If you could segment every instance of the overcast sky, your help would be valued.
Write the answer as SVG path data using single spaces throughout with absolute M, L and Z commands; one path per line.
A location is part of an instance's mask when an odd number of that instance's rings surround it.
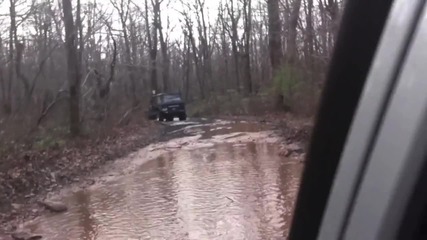
M 181 34 L 181 25 L 179 21 L 182 17 L 178 11 L 182 11 L 183 7 L 180 0 L 165 0 L 162 4 L 162 16 L 164 28 L 166 28 L 167 20 L 169 17 L 171 28 L 174 28 L 174 32 L 172 34 L 172 38 L 178 38 Z M 9 7 L 10 5 L 8 0 L 0 0 L 0 13 L 2 22 L 1 27 L 2 31 L 0 33 L 4 39 L 8 32 L 3 30 L 9 27 Z M 216 19 L 218 11 L 217 11 L 220 1 L 218 0 L 205 0 L 205 7 L 206 21 L 210 20 L 212 22 Z M 99 6 L 102 6 L 102 8 L 115 13 L 115 11 L 109 0 L 96 0 Z M 19 3 L 22 3 L 18 7 L 17 12 L 19 13 L 25 11 L 22 9 L 28 9 L 31 3 L 31 0 L 18 0 Z M 144 6 L 144 0 L 135 0 L 134 2 L 138 4 L 143 8 Z M 83 4 L 86 2 L 92 2 L 95 0 L 81 0 Z M 77 0 L 72 0 L 73 7 L 77 5 Z M 183 0 L 190 3 L 195 0 Z M 62 0 L 54 0 L 55 4 Z M 116 26 L 120 29 L 119 25 Z
M 171 41 L 172 40 L 182 39 L 182 23 L 179 22 L 183 18 L 179 11 L 182 11 L 184 7 L 182 5 L 181 0 L 163 0 L 162 7 L 162 21 L 164 30 L 166 31 L 167 20 L 169 17 L 170 23 L 170 28 L 174 30 L 169 33 Z M 0 0 L 0 34 L 3 39 L 8 39 L 9 17 L 9 0 Z M 221 1 L 225 2 L 230 0 L 205 0 L 205 15 L 206 21 L 209 21 L 213 25 L 217 19 L 218 11 L 218 7 Z M 96 1 L 98 8 L 101 8 L 112 14 L 116 20 L 114 25 L 114 29 L 121 30 L 121 25 L 119 21 L 117 12 L 116 11 L 109 0 L 81 0 L 83 4 L 88 2 L 92 2 Z M 17 10 L 18 13 L 22 13 L 29 9 L 32 1 L 30 0 L 17 0 L 20 4 Z M 19 28 L 18 31 L 20 35 L 25 35 L 36 32 L 31 27 L 25 29 Z M 139 5 L 144 10 L 144 0 L 133 0 L 133 2 Z M 253 0 L 253 7 L 264 0 Z M 187 3 L 194 4 L 196 0 L 182 0 Z M 58 6 L 58 2 L 63 0 L 53 0 L 55 6 Z M 77 0 L 71 0 L 74 7 L 77 5 Z M 139 21 L 143 21 L 142 16 L 135 16 Z M 188 13 L 194 17 L 193 10 Z M 234 0 L 235 4 L 240 1 Z M 46 0 L 35 0 L 41 2 Z M 122 0 L 114 0 L 118 2 Z M 256 15 L 255 11 L 253 14 Z

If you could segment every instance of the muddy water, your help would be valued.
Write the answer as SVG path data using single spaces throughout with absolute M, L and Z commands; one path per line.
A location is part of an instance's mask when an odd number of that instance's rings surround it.
M 183 141 L 176 140 L 152 146 L 135 155 L 135 158 L 154 156 L 150 161 L 129 160 L 133 170 L 121 176 L 116 176 L 104 183 L 95 187 L 66 194 L 61 200 L 70 205 L 70 210 L 65 214 L 44 216 L 28 225 L 34 232 L 41 233 L 45 239 L 97 239 L 101 240 L 114 239 L 271 239 L 285 239 L 288 233 L 294 201 L 297 191 L 302 165 L 294 161 L 285 159 L 278 155 L 280 139 L 275 138 L 267 131 L 256 132 L 254 128 L 246 123 L 218 123 L 212 124 L 200 124 L 184 125 L 174 131 L 198 130 L 193 132 L 195 136 L 188 138 Z

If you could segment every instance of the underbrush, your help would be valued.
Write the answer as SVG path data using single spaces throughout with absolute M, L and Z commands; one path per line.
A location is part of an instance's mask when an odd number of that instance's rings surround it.
M 275 74 L 273 86 L 270 90 L 271 95 L 275 96 L 276 100 L 275 104 L 278 109 L 281 110 L 303 116 L 310 117 L 314 115 L 317 109 L 321 91 L 321 89 L 315 81 L 310 79 L 309 74 L 300 70 L 300 69 L 286 65 Z
M 251 115 L 264 114 L 270 112 L 274 110 L 274 104 L 271 97 L 266 93 L 262 93 L 255 95 L 245 96 L 233 91 L 231 91 L 226 94 L 222 95 L 218 95 L 212 96 L 207 99 L 203 100 L 197 100 L 191 103 L 189 103 L 187 107 L 188 115 L 192 117 L 215 116 L 247 115 Z
M 258 94 L 250 95 L 245 95 L 232 91 L 225 94 L 212 96 L 204 100 L 195 100 L 187 105 L 188 115 L 192 117 L 229 116 L 250 115 L 255 116 L 260 115 L 264 115 L 276 112 L 282 112 L 291 114 L 302 117 L 310 117 L 314 116 L 317 109 L 320 90 L 306 83 L 291 83 L 285 78 L 278 79 L 274 86 L 261 90 Z
M 41 111 L 35 107 L 7 116 L 0 116 L 0 223 L 3 212 L 7 212 L 12 202 L 24 201 L 26 196 L 41 193 L 48 191 L 53 187 L 68 183 L 77 180 L 80 176 L 89 174 L 94 169 L 108 161 L 121 157 L 154 141 L 160 133 L 159 125 L 145 120 L 144 106 L 130 108 L 128 104 L 118 104 L 111 108 L 109 113 L 100 118 L 96 118 L 97 112 L 84 111 L 82 115 L 82 134 L 71 139 L 68 127 L 68 117 L 66 105 L 59 104 L 47 114 L 41 123 L 37 123 Z
M 257 94 L 243 94 L 233 90 L 228 90 L 222 94 L 213 94 L 206 99 L 202 100 L 196 100 L 188 104 L 188 115 L 194 117 L 208 116 L 247 115 L 255 115 L 266 114 L 274 112 L 283 112 L 292 114 L 296 116 L 305 117 L 310 117 L 314 116 L 317 110 L 322 87 L 321 86 L 320 76 L 314 77 L 309 73 L 303 71 L 299 68 L 286 65 L 275 74 L 272 82 L 267 86 L 262 86 L 259 90 Z
M 155 141 L 161 135 L 161 127 L 157 124 L 147 122 L 145 127 L 140 124 L 134 123 L 115 129 L 111 129 L 109 136 L 102 138 L 80 138 L 76 139 L 60 138 L 55 138 L 51 135 L 40 136 L 31 148 L 24 146 L 15 144 L 14 151 L 10 151 L 3 155 L 0 164 L 0 224 L 9 221 L 14 218 L 13 211 L 11 214 L 12 203 L 15 203 L 27 205 L 35 200 L 34 196 L 41 196 L 54 189 L 58 189 L 62 186 L 79 181 L 92 173 L 96 169 L 109 161 L 122 157 Z
M 72 144 L 78 144 L 82 139 L 95 140 L 100 140 L 113 136 L 122 129 L 130 125 L 137 125 L 142 127 L 147 124 L 144 111 L 146 107 L 142 106 L 130 109 L 126 104 L 114 106 L 114 111 L 110 110 L 110 114 L 106 114 L 103 118 L 99 118 L 97 113 L 88 111 L 83 112 L 81 121 L 82 133 L 80 137 L 76 139 L 70 138 L 68 126 L 68 110 L 66 102 L 56 105 L 39 123 L 40 115 L 40 108 L 33 106 L 9 116 L 0 116 L 0 166 L 4 165 L 4 161 L 11 155 L 15 155 L 29 151 L 34 151 L 41 152 L 50 150 L 61 149 Z

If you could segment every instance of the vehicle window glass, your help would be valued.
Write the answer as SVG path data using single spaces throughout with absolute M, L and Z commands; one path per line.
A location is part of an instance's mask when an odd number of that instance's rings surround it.
M 180 96 L 176 95 L 165 95 L 163 98 L 163 102 L 167 103 L 168 102 L 172 102 L 181 101 L 181 100 Z
M 58 239 L 66 233 L 68 239 L 90 238 L 96 240 L 121 238 L 198 239 L 286 239 L 290 229 L 301 176 L 305 167 L 305 158 L 321 95 L 332 91 L 322 90 L 338 36 L 338 29 L 346 0 L 152 0 L 148 1 L 112 0 L 60 0 L 14 1 L 0 1 L 3 36 L 0 40 L 0 65 L 10 71 L 0 71 L 0 240 L 19 222 L 24 227 L 15 230 L 43 235 L 43 239 Z M 357 23 L 348 27 L 348 32 L 364 31 L 353 39 L 348 49 L 360 52 L 369 37 L 369 24 Z M 48 211 L 33 212 L 27 205 L 45 197 L 45 191 L 53 196 L 55 211 L 68 209 L 68 213 L 50 218 L 51 204 L 39 204 Z M 328 111 L 337 119 L 343 119 L 347 111 L 343 101 L 334 101 L 341 111 Z M 98 168 L 103 170 L 91 179 L 97 185 L 86 189 L 85 175 Z M 338 121 L 331 125 L 331 134 L 324 134 L 325 143 L 346 142 L 329 140 L 341 127 Z M 353 86 L 357 84 L 353 77 L 341 77 L 340 84 Z M 371 61 L 352 62 L 352 73 Z M 59 192 L 58 180 L 64 188 L 76 185 L 76 191 Z M 331 93 L 350 97 L 354 96 L 339 89 Z M 37 222 L 26 223 L 26 218 L 37 214 Z M 78 30 L 78 45 L 73 43 L 73 31 Z M 327 157 L 319 165 L 329 167 L 331 159 Z M 67 205 L 57 208 L 56 199 Z M 363 16 L 374 11 L 366 7 Z M 316 189 L 323 185 L 321 181 L 315 181 Z M 109 167 L 113 160 L 122 156 L 113 166 Z M 319 175 L 328 172 L 314 168 Z M 325 146 L 324 152 L 332 152 L 331 148 Z M 80 65 L 79 74 L 72 70 Z M 310 199 L 319 202 L 317 194 Z M 310 232 L 306 225 L 304 220 L 303 230 Z M 60 6 L 50 2 L 61 2 Z

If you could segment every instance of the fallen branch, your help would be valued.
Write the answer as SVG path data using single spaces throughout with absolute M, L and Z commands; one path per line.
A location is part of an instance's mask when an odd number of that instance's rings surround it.
M 129 120 L 129 117 L 132 113 L 141 108 L 141 106 L 139 105 L 136 106 L 128 110 L 123 116 L 120 120 L 117 125 L 123 125 L 125 121 Z M 129 123 L 127 121 L 127 123 L 125 125 Z
M 90 76 L 94 71 L 92 68 L 86 75 L 82 84 L 81 83 L 81 87 L 84 87 L 86 84 Z
M 105 86 L 100 90 L 100 97 L 103 98 L 107 96 L 109 96 L 110 90 L 110 86 L 114 80 L 116 63 L 117 59 L 117 45 L 116 41 L 112 35 L 113 47 L 113 57 L 112 61 L 110 65 L 110 75 L 107 81 Z
M 43 71 L 44 66 L 49 58 L 50 58 L 54 51 L 58 48 L 59 44 L 58 42 L 57 44 L 52 47 L 45 58 L 43 59 L 42 60 L 40 64 L 37 72 L 32 81 L 28 98 L 30 99 L 32 96 L 38 80 Z
M 61 94 L 67 92 L 64 90 L 60 90 L 50 104 L 44 109 L 42 111 L 38 119 L 35 127 L 29 132 L 31 133 L 35 131 L 40 125 L 43 120 L 49 113 L 57 103 L 61 100 L 65 98 L 66 97 Z

